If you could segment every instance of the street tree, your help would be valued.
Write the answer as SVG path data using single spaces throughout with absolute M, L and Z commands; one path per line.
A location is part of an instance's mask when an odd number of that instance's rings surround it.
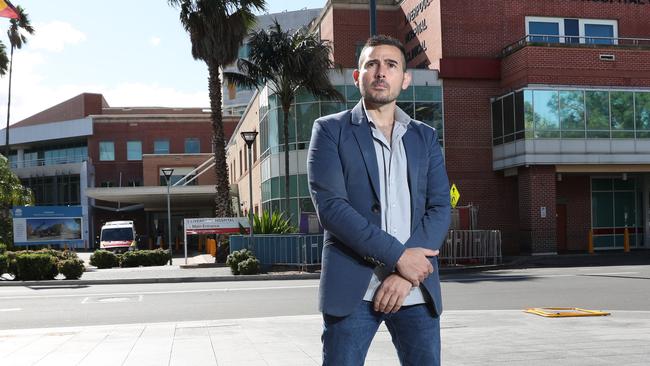
M 318 98 L 345 101 L 344 97 L 332 84 L 329 78 L 330 71 L 335 68 L 331 55 L 331 48 L 329 43 L 320 39 L 318 35 L 303 28 L 296 31 L 284 30 L 276 20 L 267 30 L 261 29 L 252 33 L 248 41 L 250 52 L 247 58 L 240 58 L 237 63 L 239 71 L 234 73 L 229 72 L 224 74 L 229 81 L 241 86 L 250 88 L 267 86 L 270 94 L 276 94 L 283 111 L 284 178 L 285 184 L 285 211 L 290 213 L 289 150 L 289 116 L 292 103 L 294 103 L 298 90 L 302 89 Z
M 0 155 L 0 243 L 11 245 L 13 241 L 13 227 L 10 212 L 11 208 L 15 206 L 23 206 L 33 203 L 33 196 L 31 190 L 23 186 L 18 178 L 10 169 L 8 159 Z
M 15 10 L 19 17 L 10 19 L 10 26 L 7 33 L 9 39 L 10 47 L 8 91 L 7 110 L 7 118 L 5 134 L 5 153 L 6 157 L 9 157 L 10 150 L 9 143 L 9 133 L 10 113 L 11 99 L 12 77 L 12 70 L 14 49 L 21 49 L 24 44 L 27 43 L 27 39 L 26 34 L 32 35 L 35 31 L 31 24 L 29 17 L 24 8 L 18 5 Z
M 237 58 L 239 48 L 255 22 L 254 10 L 264 10 L 265 0 L 168 0 L 169 5 L 180 9 L 180 19 L 181 23 L 190 36 L 192 46 L 191 51 L 194 58 L 205 62 L 208 69 L 208 86 L 210 102 L 213 136 L 213 148 L 215 160 L 216 184 L 215 213 L 217 217 L 229 217 L 233 215 L 229 192 L 228 170 L 225 153 L 225 144 L 222 115 L 222 85 L 220 73 L 223 67 L 234 62 Z

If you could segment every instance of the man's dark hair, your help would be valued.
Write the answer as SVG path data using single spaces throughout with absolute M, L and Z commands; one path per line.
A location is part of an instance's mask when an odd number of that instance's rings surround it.
M 406 53 L 405 49 L 403 45 L 400 41 L 395 38 L 385 35 L 374 35 L 368 39 L 361 50 L 358 62 L 358 67 L 361 68 L 361 59 L 365 50 L 370 47 L 373 47 L 383 45 L 387 45 L 395 47 L 399 49 L 402 55 L 403 59 L 403 66 L 404 72 L 406 69 Z

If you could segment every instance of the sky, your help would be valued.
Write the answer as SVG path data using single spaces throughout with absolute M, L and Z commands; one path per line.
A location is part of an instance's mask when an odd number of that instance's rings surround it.
M 178 10 L 169 6 L 167 0 L 12 0 L 13 5 L 24 7 L 36 32 L 22 48 L 14 51 L 10 124 L 12 124 L 84 92 L 101 93 L 111 107 L 146 106 L 185 107 L 208 107 L 207 70 L 205 63 L 192 59 L 190 38 L 180 24 Z M 322 7 L 327 0 L 267 0 L 267 13 Z M 5 127 L 7 110 L 8 74 L 0 78 L 0 129 Z M 0 39 L 10 51 L 6 31 L 10 19 L 0 18 Z

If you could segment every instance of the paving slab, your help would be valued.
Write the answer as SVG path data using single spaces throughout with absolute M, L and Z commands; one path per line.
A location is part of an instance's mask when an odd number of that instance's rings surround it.
M 320 334 L 322 328 L 320 315 L 277 317 L 101 326 L 8 330 L 0 330 L 0 357 L 3 365 L 202 365 L 237 366 L 270 365 L 321 365 Z M 445 311 L 441 323 L 443 365 L 455 366 L 540 365 L 549 366 L 647 365 L 650 358 L 650 312 L 612 311 L 612 316 L 587 318 L 545 318 L 517 310 L 489 311 Z M 386 366 L 399 364 L 387 330 L 382 326 L 373 341 L 365 365 Z

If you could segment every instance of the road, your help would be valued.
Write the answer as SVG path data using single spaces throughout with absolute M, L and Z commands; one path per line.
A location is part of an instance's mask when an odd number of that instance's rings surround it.
M 0 287 L 0 329 L 10 329 L 76 326 L 209 320 L 317 314 L 317 280 L 277 281 L 114 285 L 33 287 Z M 443 276 L 442 283 L 445 310 L 514 310 L 532 307 L 576 307 L 604 310 L 635 310 L 650 311 L 650 265 L 638 266 L 554 268 L 488 271 L 476 273 L 463 273 Z

